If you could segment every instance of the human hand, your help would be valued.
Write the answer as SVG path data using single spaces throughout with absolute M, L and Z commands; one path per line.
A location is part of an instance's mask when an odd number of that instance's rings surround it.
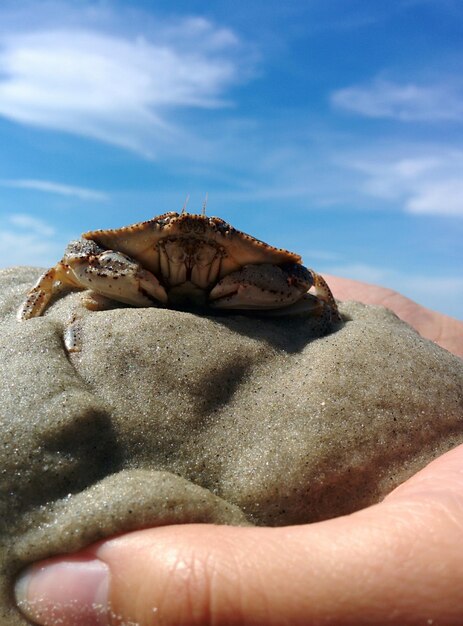
M 174 625 L 191 626 L 249 624 L 266 626 L 328 624 L 339 626 L 432 624 L 441 626 L 463 624 L 463 445 L 435 461 L 392 493 L 381 503 L 348 516 L 309 525 L 275 528 L 244 528 L 202 525 L 170 526 L 139 531 L 102 542 L 77 555 L 62 557 L 32 567 L 33 577 L 23 585 L 18 597 L 22 610 L 39 624 L 69 626 L 93 626 L 105 624 Z
M 324 274 L 326 279 L 336 298 L 340 300 L 356 300 L 368 304 L 382 305 L 390 309 L 419 332 L 424 337 L 433 341 L 442 347 L 463 358 L 463 322 L 446 315 L 433 311 L 422 306 L 397 292 L 390 289 L 357 281 Z
M 96 544 L 78 554 L 53 559 L 33 566 L 17 587 L 18 602 L 24 612 L 39 624 L 69 626 L 114 624 L 165 625 L 250 624 L 259 625 L 304 624 L 367 625 L 384 624 L 463 624 L 463 561 L 461 553 L 463 542 L 463 445 L 435 461 L 397 489 L 381 503 L 348 516 L 310 525 L 276 528 L 239 528 L 204 525 L 184 525 L 142 530 Z M 338 298 L 350 297 L 387 304 L 401 317 L 408 312 L 420 321 L 424 316 L 399 294 L 342 279 L 328 281 Z M 447 342 L 453 334 L 439 330 Z M 439 337 L 430 326 L 432 340 Z M 446 325 L 439 319 L 441 330 Z

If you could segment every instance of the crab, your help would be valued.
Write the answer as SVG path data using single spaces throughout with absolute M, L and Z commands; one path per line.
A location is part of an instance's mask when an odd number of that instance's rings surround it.
M 302 265 L 300 256 L 287 250 L 276 248 L 236 229 L 220 218 L 187 213 L 183 209 L 181 213 L 169 212 L 146 221 L 117 229 L 89 231 L 83 234 L 80 240 L 70 242 L 61 261 L 43 273 L 28 294 L 18 313 L 18 319 L 23 320 L 42 315 L 53 296 L 65 288 L 86 289 L 106 298 L 138 307 L 161 306 L 180 309 L 252 310 L 283 314 L 303 310 L 312 314 L 327 315 L 331 321 L 340 319 L 336 303 L 328 285 L 320 275 Z M 89 308 L 97 308 L 91 299 L 83 303 Z

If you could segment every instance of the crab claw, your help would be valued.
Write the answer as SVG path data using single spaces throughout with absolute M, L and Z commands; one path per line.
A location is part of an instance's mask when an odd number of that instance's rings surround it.
M 248 265 L 239 270 L 229 274 L 219 281 L 209 294 L 210 304 L 213 308 L 234 309 L 276 309 L 288 306 L 301 299 L 312 285 L 312 274 L 304 267 L 298 264 L 288 263 L 280 266 L 270 264 Z
M 136 306 L 152 306 L 153 302 L 167 304 L 167 295 L 164 288 L 153 274 L 142 267 L 125 254 L 111 250 L 107 250 L 99 254 L 87 258 L 76 255 L 66 257 L 73 274 L 81 287 L 93 290 L 99 294 L 115 300 Z

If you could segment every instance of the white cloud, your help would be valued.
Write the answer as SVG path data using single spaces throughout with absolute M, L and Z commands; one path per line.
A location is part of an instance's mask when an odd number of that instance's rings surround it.
M 447 149 L 440 147 L 423 146 L 418 156 L 416 147 L 410 156 L 403 155 L 411 149 L 398 146 L 394 154 L 380 152 L 347 156 L 343 159 L 345 167 L 356 170 L 364 176 L 364 182 L 360 184 L 359 190 L 364 194 L 401 205 L 405 211 L 416 214 L 463 216 L 463 151 Z
M 55 264 L 61 257 L 65 247 L 31 233 L 22 233 L 11 230 L 2 229 L 0 232 L 0 267 L 7 267 L 19 265 L 28 265 L 40 267 L 49 267 Z
M 152 156 L 163 142 L 181 142 L 183 136 L 169 120 L 169 112 L 180 107 L 217 107 L 227 105 L 222 95 L 231 84 L 243 78 L 244 72 L 238 72 L 239 41 L 231 30 L 216 27 L 204 18 L 188 18 L 169 23 L 158 21 L 149 36 L 109 34 L 93 27 L 59 28 L 21 31 L 0 35 L 0 115 L 18 122 L 87 136 Z
M 82 200 L 97 201 L 104 201 L 108 199 L 108 195 L 102 192 L 91 189 L 75 186 L 67 185 L 49 181 L 30 179 L 6 179 L 0 181 L 0 185 L 10 187 L 21 189 L 28 189 L 61 195 L 76 197 Z
M 406 203 L 406 208 L 409 212 L 419 214 L 442 214 L 459 216 L 463 216 L 463 178 L 448 178 L 441 181 L 437 180 L 429 182 L 423 182 L 420 189 L 416 189 L 414 194 L 410 197 Z M 461 175 L 463 176 L 463 170 Z
M 445 120 L 461 122 L 463 118 L 463 96 L 462 89 L 447 83 L 446 84 L 420 85 L 413 83 L 400 84 L 381 79 L 376 79 L 368 85 L 347 87 L 334 92 L 331 96 L 331 102 L 336 106 L 371 118 L 392 118 L 403 121 L 441 121 Z
M 50 237 L 55 234 L 55 229 L 42 220 L 27 214 L 13 214 L 8 217 L 9 224 L 20 228 L 29 230 L 34 235 Z
M 54 265 L 62 256 L 66 242 L 56 233 L 54 228 L 45 221 L 28 214 L 12 214 L 0 221 L 0 267 L 5 267 L 17 265 L 28 265 L 46 267 Z
M 325 271 L 327 273 L 365 282 L 375 284 L 386 286 L 393 288 L 393 284 L 389 284 L 389 281 L 393 282 L 393 273 L 383 267 L 380 268 L 363 262 L 348 262 L 346 263 L 330 265 L 325 264 Z
M 324 267 L 324 272 L 340 276 L 390 288 L 431 309 L 444 311 L 448 314 L 461 318 L 461 307 L 463 299 L 463 277 L 458 275 L 450 275 L 432 276 L 430 272 L 423 274 L 410 273 L 405 270 L 401 271 L 389 267 L 385 264 L 380 267 L 362 262 L 335 264 Z

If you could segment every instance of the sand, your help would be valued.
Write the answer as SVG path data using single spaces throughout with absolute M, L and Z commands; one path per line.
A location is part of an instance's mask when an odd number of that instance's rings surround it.
M 436 456 L 463 441 L 463 361 L 421 337 L 387 309 L 350 302 L 340 305 L 344 321 L 327 334 L 325 325 L 305 317 L 264 318 L 233 315 L 210 317 L 153 308 L 121 308 L 84 314 L 81 323 L 81 352 L 67 353 L 62 340 L 66 322 L 79 306 L 80 296 L 76 291 L 61 298 L 41 317 L 19 323 L 14 316 L 23 297 L 40 272 L 32 268 L 15 268 L 0 272 L 0 412 L 2 422 L 0 456 L 1 495 L 0 502 L 0 623 L 4 626 L 27 624 L 13 606 L 12 583 L 19 570 L 30 562 L 59 553 L 73 551 L 106 536 L 142 527 L 189 522 L 274 526 L 310 522 L 345 514 L 374 503 Z

